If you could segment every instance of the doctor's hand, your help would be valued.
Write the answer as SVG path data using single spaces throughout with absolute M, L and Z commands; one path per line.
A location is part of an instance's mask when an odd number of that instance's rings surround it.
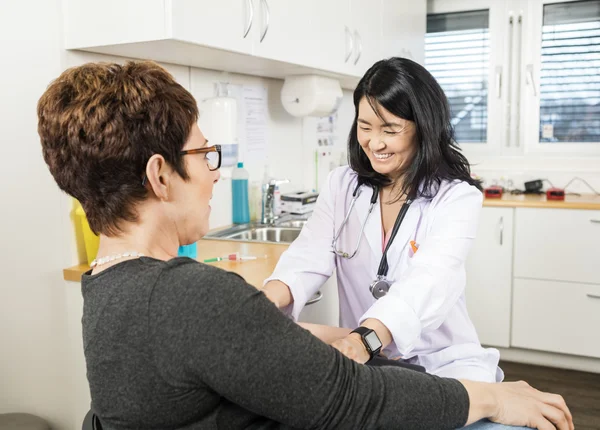
M 338 350 L 347 357 L 361 364 L 365 363 L 370 359 L 370 355 L 365 347 L 359 334 L 355 333 L 352 333 L 347 336 L 332 343 L 331 345 Z
M 278 280 L 272 280 L 267 283 L 261 290 L 271 302 L 272 302 L 279 308 L 283 308 L 287 306 L 292 303 L 293 299 L 289 287 L 284 283 Z

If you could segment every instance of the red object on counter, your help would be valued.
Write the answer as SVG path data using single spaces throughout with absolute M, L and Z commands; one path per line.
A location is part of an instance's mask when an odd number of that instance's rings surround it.
M 489 187 L 484 189 L 484 192 L 485 198 L 501 198 L 503 193 L 503 188 L 499 186 L 491 186 Z
M 546 192 L 546 194 L 547 200 L 564 201 L 565 199 L 565 192 L 563 189 L 557 188 L 549 188 Z

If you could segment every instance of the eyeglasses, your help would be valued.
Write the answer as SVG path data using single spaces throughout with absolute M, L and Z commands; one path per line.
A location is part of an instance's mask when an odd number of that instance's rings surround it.
M 214 146 L 198 148 L 187 150 L 180 151 L 180 155 L 196 154 L 205 153 L 208 167 L 210 171 L 214 171 L 220 168 L 221 164 L 222 156 L 222 152 L 221 145 L 212 145 Z M 146 175 L 143 175 L 142 186 L 146 186 L 147 179 Z
M 181 155 L 205 153 L 208 165 L 210 171 L 213 171 L 219 169 L 221 165 L 222 155 L 221 145 L 212 145 L 214 146 L 185 150 L 180 152 Z

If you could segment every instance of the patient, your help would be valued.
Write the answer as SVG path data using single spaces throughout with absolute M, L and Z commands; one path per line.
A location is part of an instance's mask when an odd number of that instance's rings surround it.
M 99 258 L 82 278 L 84 348 L 93 409 L 105 429 L 309 428 L 314 429 L 453 429 L 487 418 L 494 422 L 540 428 L 573 429 L 571 414 L 560 396 L 540 392 L 523 383 L 490 384 L 446 379 L 394 367 L 368 367 L 352 361 L 288 319 L 260 292 L 236 275 L 177 255 L 178 246 L 198 241 L 207 232 L 213 186 L 219 179 L 220 147 L 210 145 L 197 125 L 198 110 L 194 98 L 158 65 L 149 61 L 123 64 L 88 64 L 65 71 L 47 90 L 38 103 L 39 130 L 44 158 L 59 187 L 82 203 L 92 229 L 100 234 Z

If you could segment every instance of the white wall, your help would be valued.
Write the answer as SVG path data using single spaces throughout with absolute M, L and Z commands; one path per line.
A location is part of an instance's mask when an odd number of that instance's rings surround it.
M 55 186 L 43 162 L 36 127 L 36 103 L 50 80 L 60 73 L 59 0 L 0 2 L 0 48 L 2 63 L 0 70 L 0 148 L 2 155 L 2 167 L 0 171 L 0 218 L 0 262 L 1 268 L 0 291 L 0 413 L 14 411 L 30 412 L 44 417 L 56 428 L 69 428 L 69 397 L 71 381 L 67 366 L 67 314 L 61 268 L 69 262 L 69 220 L 66 215 L 68 203 Z

